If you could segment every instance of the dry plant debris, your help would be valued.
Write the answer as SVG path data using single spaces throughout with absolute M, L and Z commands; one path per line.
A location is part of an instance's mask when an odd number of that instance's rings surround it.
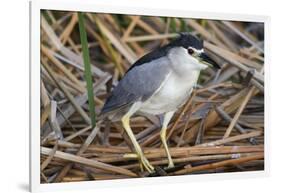
M 161 143 L 159 134 L 160 130 L 159 117 L 155 116 L 135 116 L 131 121 L 132 128 L 147 157 L 156 170 L 155 174 L 151 175 L 145 172 L 141 172 L 131 144 L 119 122 L 114 123 L 102 121 L 97 118 L 96 128 L 91 128 L 91 119 L 89 115 L 89 109 L 79 33 L 77 13 L 57 11 L 43 10 L 41 24 L 41 154 L 41 182 L 44 183 L 115 179 L 155 176 L 164 176 L 264 170 L 264 53 L 263 49 L 264 37 L 263 23 L 187 19 L 181 18 L 85 13 L 85 25 L 88 38 L 92 68 L 94 95 L 96 115 L 99 113 L 107 96 L 133 62 L 146 53 L 168 42 L 180 32 L 187 31 L 205 40 L 205 49 L 223 67 L 219 72 L 215 72 L 211 69 L 201 73 L 197 89 L 183 107 L 176 114 L 168 127 L 168 142 L 175 165 L 173 169 L 164 169 L 168 161 Z

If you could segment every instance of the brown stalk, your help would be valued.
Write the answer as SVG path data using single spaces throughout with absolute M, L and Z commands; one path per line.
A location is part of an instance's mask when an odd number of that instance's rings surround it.
M 91 159 L 87 159 L 79 156 L 66 153 L 60 151 L 56 151 L 56 152 L 54 155 L 54 157 L 66 160 L 90 166 L 96 168 L 111 172 L 116 173 L 122 174 L 131 177 L 136 177 L 138 176 L 134 173 L 126 169 L 125 169 L 111 165 L 96 161 Z M 52 154 L 51 153 L 52 151 L 53 150 L 45 147 L 41 147 L 41 154 L 46 155 Z

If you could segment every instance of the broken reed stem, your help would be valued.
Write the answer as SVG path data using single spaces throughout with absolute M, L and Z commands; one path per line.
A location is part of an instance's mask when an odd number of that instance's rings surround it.
M 167 138 L 166 140 L 168 141 L 174 131 L 177 126 L 179 122 L 182 118 L 187 110 L 190 106 L 192 102 L 192 101 L 196 94 L 196 89 L 192 94 L 188 101 L 182 110 L 180 114 L 173 125 L 171 129 L 168 130 Z
M 231 146 L 225 146 L 197 145 L 198 146 L 186 147 L 169 147 L 170 151 L 173 157 L 181 157 L 193 155 L 219 154 L 230 153 L 262 152 L 264 148 L 262 145 L 258 145 L 252 146 L 253 145 Z M 136 153 L 128 147 L 112 146 L 90 145 L 87 149 L 87 153 L 94 153 L 99 154 L 100 157 L 110 154 L 114 157 L 114 153 L 118 157 L 124 157 L 129 156 L 129 158 L 137 158 Z M 164 148 L 143 148 L 145 155 L 149 157 L 154 158 L 166 157 Z M 59 147 L 69 148 L 73 148 L 76 153 L 78 151 L 74 149 L 80 148 L 81 146 L 80 144 L 76 144 L 59 140 L 58 143 Z M 52 141 L 50 144 L 54 144 Z
M 221 154 L 230 154 L 251 153 L 259 153 L 263 152 L 263 146 L 231 146 L 233 147 L 227 146 L 195 146 L 193 147 L 169 148 L 171 155 L 173 159 L 180 158 L 188 158 L 194 156 L 218 155 Z M 110 156 L 110 155 L 103 157 L 102 156 L 97 158 L 97 160 L 108 163 L 117 162 L 128 160 L 137 160 L 138 158 L 136 153 L 127 153 L 123 154 L 115 154 Z M 159 149 L 152 148 L 154 149 L 146 149 L 145 148 L 144 153 L 147 158 L 152 160 L 159 159 L 161 160 L 167 157 L 163 148 Z
M 207 143 L 201 144 L 198 146 L 216 146 L 232 142 L 244 139 L 260 136 L 263 133 L 260 131 L 255 131 L 248 133 L 234 136 L 232 137 L 224 138 L 220 140 L 215 141 Z
M 136 25 L 138 20 L 140 19 L 140 16 L 132 16 L 131 18 L 132 20 L 129 26 L 123 34 L 122 39 L 123 40 L 127 39 L 130 35 L 130 34 Z
M 99 125 L 97 126 L 96 127 L 92 129 L 91 133 L 87 138 L 86 140 L 80 148 L 76 154 L 77 156 L 81 156 L 81 155 L 88 147 L 92 142 L 98 133 L 100 129 Z M 63 168 L 59 173 L 55 179 L 55 182 L 59 182 L 62 181 L 63 178 L 72 167 L 73 165 L 73 163 L 68 163 L 68 164 L 63 167 Z
M 159 34 L 155 35 L 148 35 L 133 37 L 129 37 L 124 39 L 125 42 L 131 42 L 146 41 L 156 40 L 160 39 L 159 40 L 163 39 L 176 37 L 178 34 Z
M 48 64 L 45 64 L 43 61 L 42 65 L 43 65 L 50 76 L 61 90 L 62 90 L 65 95 L 69 100 L 73 106 L 81 116 L 84 120 L 86 123 L 91 124 L 91 120 L 90 119 L 86 113 L 78 103 L 77 105 L 77 103 L 72 95 L 66 88 L 64 84 L 60 81 L 59 82 L 55 74 L 51 68 L 50 68 Z
M 229 123 L 233 120 L 232 119 L 222 108 L 218 107 L 215 108 L 215 109 L 218 114 Z M 246 133 L 245 129 L 240 126 L 241 125 L 236 122 L 234 126 L 238 131 L 242 134 Z M 256 145 L 257 145 L 256 139 L 254 138 L 250 138 L 248 139 L 251 144 Z
M 245 96 L 246 92 L 247 94 L 247 89 L 244 89 L 232 96 L 220 105 L 221 108 L 225 109 L 226 112 L 229 113 L 233 112 L 235 110 L 239 107 L 241 100 L 241 96 Z M 220 117 L 219 116 L 215 110 L 212 110 L 208 115 L 206 121 L 206 129 L 210 129 L 211 127 L 215 125 L 220 121 Z M 198 128 L 200 125 L 200 123 L 198 122 L 189 129 L 186 133 L 184 137 L 185 141 L 185 143 L 189 143 L 190 142 L 194 139 L 196 134 L 197 134 Z M 216 97 L 218 94 L 214 94 L 213 97 L 211 97 L 208 99 Z
M 198 171 L 200 171 L 204 170 L 204 171 L 212 169 L 217 169 L 221 167 L 227 166 L 240 164 L 242 163 L 251 161 L 256 160 L 262 159 L 264 158 L 264 154 L 262 153 L 263 154 L 259 154 L 245 157 L 234 159 L 227 160 L 214 163 L 208 164 L 203 165 L 199 166 L 192 167 L 180 170 L 174 173 L 175 175 L 179 175 L 186 174 Z
M 53 158 L 55 154 L 56 150 L 57 152 L 58 146 L 58 140 L 56 140 L 55 144 L 47 159 L 45 159 L 43 163 L 41 165 L 40 170 L 42 171 L 46 168 Z
M 259 51 L 262 53 L 264 53 L 263 47 L 262 49 L 260 46 L 259 46 L 252 40 L 248 37 L 236 27 L 235 27 L 233 23 L 229 21 L 222 21 L 222 23 L 223 23 L 228 27 L 231 29 L 237 34 L 250 44 L 254 47 Z
M 80 156 L 74 155 L 60 151 L 56 151 L 56 152 L 54 155 L 54 157 L 59 158 L 64 160 L 82 164 L 90 166 L 96 168 L 106 171 L 116 173 L 122 174 L 131 177 L 136 177 L 138 176 L 134 173 L 126 169 L 115 166 L 108 164 L 103 163 L 95 160 L 91 159 L 84 158 Z M 49 155 L 52 153 L 52 149 L 44 147 L 41 147 L 41 154 L 45 155 Z
M 192 113 L 191 109 L 188 113 L 186 122 L 185 122 L 183 131 L 182 132 L 180 136 L 179 140 L 177 144 L 177 146 L 178 148 L 181 144 L 185 133 L 188 127 L 188 125 L 190 121 Z M 194 105 L 193 103 L 193 105 L 192 108 Z
M 230 159 L 234 159 L 251 156 L 254 155 L 261 155 L 261 153 L 233 153 L 231 154 L 227 154 L 213 155 L 195 156 L 191 156 L 184 158 L 173 158 L 173 162 L 176 164 L 189 162 L 198 161 L 206 161 L 215 160 Z M 149 162 L 153 165 L 164 165 L 169 163 L 167 162 L 169 162 L 167 158 L 162 158 L 162 160 L 151 161 Z M 131 165 L 126 165 L 121 168 L 131 169 L 138 168 L 139 166 L 139 164 L 129 164 Z
M 80 92 L 82 93 L 86 90 L 85 89 L 82 83 L 72 74 L 70 70 L 65 67 L 65 65 L 64 65 L 56 58 L 55 58 L 47 47 L 43 45 L 41 45 L 41 49 L 42 53 L 48 57 L 51 62 L 55 65 L 64 73 L 67 78 L 73 82 L 73 84 L 77 84 L 78 87 Z M 44 62 L 43 63 L 44 65 Z
M 78 13 L 78 20 L 79 26 L 80 38 L 82 46 L 82 51 L 85 69 L 85 76 L 87 87 L 88 100 L 90 112 L 90 116 L 92 128 L 95 128 L 96 122 L 95 106 L 94 99 L 93 83 L 92 78 L 91 67 L 89 54 L 88 45 L 87 36 L 84 24 L 84 20 L 83 13 L 79 12 Z
M 76 132 L 71 135 L 67 136 L 69 137 L 64 138 L 64 141 L 69 141 L 78 136 L 92 128 L 92 126 L 87 126 L 89 127 L 85 127 L 85 128 L 80 130 Z
M 121 42 L 121 38 L 117 37 L 105 26 L 103 22 L 102 23 L 98 17 L 95 17 L 95 20 L 102 33 L 104 33 L 105 37 L 106 35 L 108 39 L 110 39 L 111 42 L 124 57 L 132 64 L 135 62 L 137 57 L 136 56 L 133 52 L 130 51 L 129 47 L 125 45 L 125 44 Z
M 239 118 L 239 117 L 247 104 L 255 90 L 255 88 L 253 85 L 245 97 L 239 108 L 231 122 L 224 135 L 223 138 L 224 139 L 228 137 L 229 137 L 230 134 L 235 125 Z
M 245 65 L 240 62 L 240 61 L 233 57 L 233 53 L 225 49 L 219 47 L 213 44 L 207 42 L 206 41 L 205 46 L 208 50 L 210 50 L 217 55 L 222 57 L 226 60 L 231 64 L 232 64 L 236 67 L 247 73 L 247 72 L 251 70 Z M 254 78 L 260 82 L 264 84 L 264 77 L 261 73 L 257 72 L 254 73 Z

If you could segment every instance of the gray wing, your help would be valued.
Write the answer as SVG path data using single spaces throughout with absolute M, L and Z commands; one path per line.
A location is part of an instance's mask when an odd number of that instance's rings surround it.
M 127 106 L 137 101 L 144 101 L 154 94 L 161 85 L 171 70 L 168 57 L 163 57 L 158 59 L 135 67 L 128 71 L 118 84 L 114 89 L 111 95 L 107 100 L 102 110 L 101 114 L 116 110 Z

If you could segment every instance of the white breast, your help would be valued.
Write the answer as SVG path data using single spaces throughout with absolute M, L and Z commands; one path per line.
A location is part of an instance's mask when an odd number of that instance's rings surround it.
M 139 111 L 152 114 L 161 114 L 166 112 L 173 111 L 177 110 L 188 98 L 192 91 L 192 90 L 196 83 L 200 72 L 199 70 L 193 70 L 195 71 L 190 71 L 183 76 L 180 76 L 174 72 L 173 71 L 169 74 L 164 82 L 156 93 L 141 105 L 141 107 Z

